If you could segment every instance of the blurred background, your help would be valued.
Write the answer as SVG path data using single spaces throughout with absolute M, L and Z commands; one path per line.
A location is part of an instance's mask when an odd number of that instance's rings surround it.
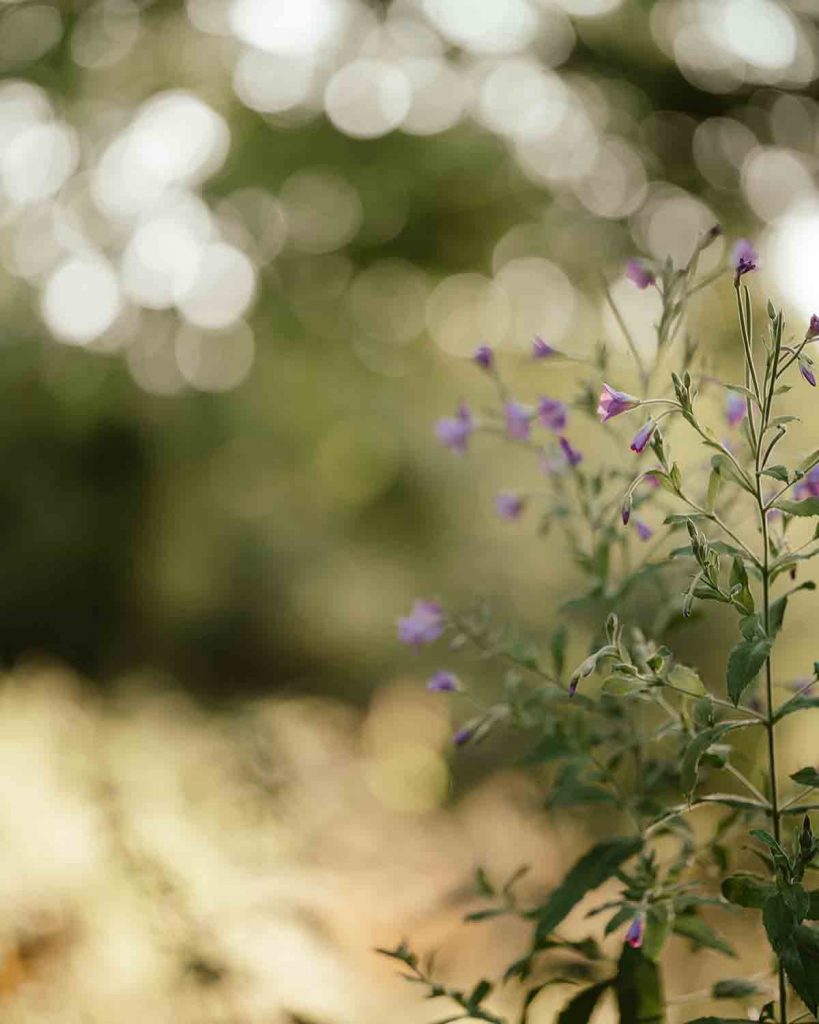
M 6 1021 L 216 1021 L 327 1024 L 430 1020 L 429 1011 L 370 951 L 410 933 L 421 947 L 442 946 L 450 973 L 506 965 L 522 937 L 512 926 L 459 930 L 475 862 L 506 874 L 528 859 L 540 885 L 558 876 L 585 834 L 531 813 L 538 799 L 497 748 L 450 764 L 448 709 L 422 691 L 432 660 L 398 649 L 394 621 L 419 594 L 458 603 L 488 592 L 534 629 L 550 630 L 555 607 L 578 583 L 555 543 L 534 541 L 534 524 L 499 525 L 491 504 L 498 486 L 532 487 L 532 465 L 486 444 L 462 461 L 437 446 L 431 424 L 463 397 L 479 403 L 488 395 L 468 357 L 481 340 L 496 346 L 522 396 L 577 394 L 578 372 L 566 361 L 534 374 L 524 355 L 536 332 L 570 355 L 588 355 L 602 339 L 622 354 L 623 341 L 603 299 L 602 273 L 648 353 L 657 306 L 622 278 L 628 256 L 687 258 L 699 233 L 718 221 L 729 236 L 708 250 L 704 273 L 725 265 L 732 236 L 752 236 L 762 252 L 762 289 L 783 305 L 796 333 L 819 304 L 819 11 L 814 0 L 57 0 L 0 0 L 0 644 L 6 676 L 0 696 L 0 1006 Z M 733 372 L 733 297 L 727 284 L 699 297 L 690 315 L 715 370 Z M 688 638 L 690 658 L 719 681 L 731 634 L 724 620 L 711 618 Z M 810 671 L 809 614 L 794 613 L 784 672 Z M 819 424 L 805 388 L 793 403 L 810 424 Z M 583 650 L 582 623 L 570 641 Z

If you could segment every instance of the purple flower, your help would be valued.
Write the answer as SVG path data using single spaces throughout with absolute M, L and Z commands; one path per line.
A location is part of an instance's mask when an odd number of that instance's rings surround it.
M 615 416 L 634 408 L 640 404 L 639 399 L 627 393 L 612 388 L 605 382 L 598 401 L 597 413 L 603 423 Z
M 629 495 L 622 505 L 621 510 L 621 518 L 624 526 L 628 525 L 631 515 L 632 505 L 631 496 Z
M 812 340 L 819 337 L 819 315 L 813 314 L 810 320 L 809 326 L 806 332 L 806 340 Z
M 488 370 L 492 367 L 494 358 L 492 349 L 486 345 L 480 345 L 475 351 L 473 355 L 473 361 L 482 368 Z
M 436 424 L 435 431 L 440 442 L 453 451 L 462 455 L 466 453 L 469 438 L 475 428 L 471 413 L 465 404 L 461 403 L 454 417 L 441 418 Z
M 544 340 L 541 336 L 537 335 L 534 339 L 532 345 L 532 358 L 539 359 L 547 358 L 556 354 L 556 350 Z
M 430 678 L 427 683 L 427 690 L 430 692 L 456 692 L 460 690 L 460 684 L 458 678 L 452 673 L 446 670 L 437 670 Z
M 645 928 L 645 919 L 643 914 L 638 914 L 633 919 L 626 933 L 625 942 L 632 948 L 640 948 L 643 944 Z
M 811 496 L 815 497 L 819 495 L 819 464 L 810 470 L 803 479 L 798 482 L 794 487 L 794 497 L 798 500 Z
M 538 415 L 542 425 L 553 432 L 558 433 L 565 428 L 567 420 L 567 412 L 565 404 L 559 400 L 546 397 L 541 397 L 538 407 Z
M 646 523 L 638 519 L 634 519 L 634 526 L 641 541 L 646 542 L 653 536 L 653 531 Z
M 506 425 L 508 436 L 517 440 L 524 440 L 528 439 L 530 432 L 530 427 L 531 413 L 526 407 L 514 401 L 509 400 L 505 405 Z
M 660 487 L 660 482 L 656 476 L 652 473 L 647 473 L 643 478 L 643 482 L 652 489 L 656 489 Z
M 653 418 L 650 418 L 638 431 L 635 435 L 630 445 L 630 450 L 638 454 L 642 453 L 652 437 L 657 425 Z
M 574 467 L 583 462 L 583 456 L 581 452 L 573 447 L 566 437 L 562 436 L 559 439 L 560 447 L 568 465 Z
M 417 647 L 434 642 L 443 634 L 445 626 L 442 606 L 437 602 L 419 599 L 415 601 L 409 615 L 398 619 L 398 634 L 400 642 Z
M 474 727 L 468 726 L 464 726 L 455 732 L 452 738 L 453 745 L 457 747 L 463 746 L 471 740 L 474 734 Z
M 811 365 L 804 358 L 800 358 L 799 365 L 800 372 L 805 380 L 814 388 L 816 385 L 816 378 Z
M 626 262 L 625 274 L 626 278 L 636 285 L 638 289 L 643 290 L 655 283 L 656 277 L 640 260 L 635 259 L 631 259 Z
M 732 260 L 735 272 L 735 285 L 738 285 L 740 278 L 745 274 L 756 270 L 758 266 L 758 254 L 749 240 L 745 239 L 739 239 L 735 245 L 732 252 Z
M 497 495 L 495 503 L 496 511 L 499 517 L 506 520 L 511 521 L 518 519 L 524 510 L 525 504 L 525 499 L 515 492 L 503 491 Z
M 747 408 L 746 401 L 741 394 L 732 391 L 728 391 L 726 396 L 725 411 L 726 419 L 730 427 L 735 428 L 742 420 L 746 414 Z

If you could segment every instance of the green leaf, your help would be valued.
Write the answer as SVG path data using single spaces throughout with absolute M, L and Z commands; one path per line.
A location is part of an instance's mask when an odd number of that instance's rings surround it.
M 547 901 L 538 914 L 537 937 L 547 937 L 586 894 L 599 886 L 618 871 L 621 865 L 639 852 L 644 844 L 641 836 L 619 838 L 599 843 L 578 860 L 565 877 L 563 881 L 550 895 Z
M 722 979 L 715 983 L 712 989 L 712 997 L 716 999 L 740 999 L 759 994 L 761 990 L 753 981 L 738 978 Z
M 787 468 L 783 465 L 777 465 L 766 468 L 760 475 L 771 477 L 783 483 L 788 483 L 789 477 Z
M 808 473 L 819 461 L 819 448 L 802 460 L 796 468 L 796 474 L 802 476 Z
M 633 677 L 616 675 L 612 675 L 605 680 L 602 687 L 602 692 L 615 696 L 627 696 L 644 691 L 648 688 L 649 684 L 645 681 Z
M 660 971 L 658 965 L 651 960 L 639 949 L 634 949 L 625 945 L 618 964 L 618 972 L 614 982 L 621 1024 L 661 1024 L 665 1020 L 664 1003 Z
M 727 683 L 728 693 L 735 706 L 738 705 L 743 693 L 754 680 L 768 657 L 772 645 L 770 639 L 761 639 L 743 640 L 732 649 L 729 656 L 727 670 Z
M 819 497 L 811 496 L 798 501 L 792 501 L 781 499 L 775 503 L 775 507 L 790 515 L 803 517 L 819 515 Z
M 741 474 L 732 460 L 725 454 L 721 452 L 712 457 L 711 463 L 713 468 L 717 470 L 723 478 L 731 481 L 752 494 L 754 491 L 748 479 Z
M 686 1024 L 748 1024 L 747 1018 L 740 1019 L 736 1018 L 725 1018 L 711 1016 L 698 1018 L 688 1022 Z
M 789 777 L 795 782 L 803 786 L 819 787 L 819 771 L 814 767 L 809 766 L 801 769 Z
M 550 652 L 557 677 L 562 677 L 565 665 L 565 656 L 567 636 L 566 626 L 562 626 L 552 634 L 550 645 Z
M 763 921 L 770 944 L 777 955 L 794 989 L 812 1013 L 816 1014 L 819 1001 L 819 932 L 800 923 L 799 916 L 784 894 L 777 892 L 768 899 L 763 909 Z
M 761 909 L 771 894 L 775 891 L 773 885 L 761 877 L 748 873 L 738 873 L 724 878 L 721 887 L 722 895 L 730 903 L 746 908 Z
M 674 686 L 687 691 L 693 695 L 700 696 L 707 696 L 708 692 L 705 687 L 698 673 L 693 669 L 687 666 L 680 664 L 676 664 L 671 670 L 668 676 L 668 681 Z
M 786 716 L 800 711 L 819 707 L 819 697 L 810 697 L 803 694 L 795 696 L 782 705 L 774 714 L 774 721 L 777 722 Z
M 471 1010 L 477 1008 L 484 999 L 491 993 L 493 986 L 488 980 L 484 979 L 477 983 L 472 992 L 467 999 L 467 1005 Z
M 692 794 L 696 786 L 699 766 L 702 758 L 708 749 L 730 731 L 741 726 L 745 723 L 731 722 L 722 722 L 696 735 L 689 743 L 683 755 L 680 772 L 683 792 L 688 796 Z
M 656 961 L 661 952 L 670 931 L 670 921 L 667 904 L 656 904 L 649 907 L 647 912 L 643 944 L 642 949 L 644 956 L 651 960 Z
M 605 981 L 584 990 L 573 998 L 564 1008 L 557 1019 L 557 1024 L 587 1024 L 591 1017 L 601 997 L 609 987 L 610 981 Z
M 707 947 L 721 952 L 730 957 L 736 957 L 736 953 L 727 941 L 720 936 L 701 918 L 692 913 L 684 913 L 677 916 L 674 922 L 673 931 L 677 935 L 690 939 L 699 947 Z

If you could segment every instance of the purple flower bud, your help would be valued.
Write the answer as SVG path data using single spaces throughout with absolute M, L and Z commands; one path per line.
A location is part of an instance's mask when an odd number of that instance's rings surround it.
M 519 518 L 523 512 L 525 505 L 525 499 L 515 492 L 503 491 L 497 495 L 495 502 L 496 511 L 499 517 L 509 521 L 513 521 Z
M 473 361 L 482 368 L 488 370 L 492 367 L 494 358 L 492 349 L 486 345 L 480 345 L 475 351 L 473 355 Z
M 573 447 L 566 437 L 562 436 L 559 439 L 560 447 L 568 465 L 571 467 L 575 467 L 583 461 L 583 456 L 581 452 Z
M 430 678 L 427 683 L 427 690 L 430 692 L 456 692 L 460 690 L 460 684 L 458 678 L 452 673 L 446 670 L 437 670 Z
M 812 340 L 819 337 L 819 315 L 813 314 L 810 319 L 809 325 L 806 334 L 806 340 Z
M 624 501 L 621 510 L 621 518 L 624 526 L 628 525 L 631 515 L 632 503 L 630 495 Z
M 627 393 L 612 388 L 605 382 L 598 401 L 597 413 L 602 423 L 641 404 L 639 399 Z
M 550 345 L 539 335 L 534 338 L 532 345 L 532 358 L 539 359 L 547 358 L 556 354 L 556 350 Z
M 471 413 L 465 404 L 461 403 L 454 417 L 441 418 L 436 424 L 435 431 L 440 442 L 452 451 L 462 455 L 466 453 L 469 439 L 475 428 Z
M 625 274 L 626 278 L 632 282 L 638 289 L 643 290 L 655 283 L 656 277 L 640 260 L 635 259 L 631 259 L 626 262 Z
M 641 427 L 632 440 L 630 446 L 630 450 L 638 454 L 642 453 L 652 437 L 657 425 L 653 418 L 649 418 L 649 420 Z
M 474 734 L 474 727 L 466 726 L 456 731 L 453 735 L 452 740 L 454 746 L 459 747 L 463 746 L 471 740 Z
M 417 647 L 434 642 L 443 634 L 445 626 L 442 606 L 438 603 L 426 600 L 415 600 L 409 615 L 398 619 L 398 636 L 400 641 L 406 644 Z
M 653 530 L 645 523 L 641 520 L 635 518 L 634 522 L 634 526 L 641 541 L 646 542 L 653 536 Z
M 579 677 L 573 676 L 570 681 L 568 689 L 568 695 L 570 698 L 574 696 L 577 690 L 579 682 Z
M 524 440 L 528 439 L 530 432 L 530 423 L 532 415 L 528 409 L 519 403 L 510 400 L 505 404 L 506 426 L 508 436 L 517 440 Z
M 548 429 L 556 433 L 560 433 L 565 428 L 567 420 L 567 410 L 565 404 L 559 400 L 546 397 L 541 397 L 538 407 L 538 414 L 541 424 Z
M 745 239 L 740 239 L 735 245 L 732 252 L 732 258 L 735 274 L 735 286 L 739 283 L 740 278 L 745 274 L 756 270 L 758 266 L 758 254 L 749 240 Z
M 800 372 L 803 377 L 812 387 L 816 387 L 816 378 L 811 366 L 804 358 L 800 358 L 799 365 Z
M 742 420 L 746 414 L 747 408 L 746 401 L 741 394 L 732 391 L 728 391 L 726 396 L 725 411 L 726 419 L 730 427 L 735 428 Z
M 645 926 L 645 918 L 643 914 L 638 914 L 633 919 L 626 933 L 625 942 L 632 948 L 636 949 L 642 947 L 644 938 Z

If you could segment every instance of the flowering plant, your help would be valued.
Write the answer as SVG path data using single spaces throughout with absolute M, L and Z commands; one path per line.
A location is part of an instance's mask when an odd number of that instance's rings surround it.
M 453 734 L 456 747 L 474 744 L 503 724 L 530 742 L 524 764 L 547 785 L 547 807 L 606 806 L 620 834 L 604 838 L 580 857 L 553 891 L 526 901 L 518 894 L 520 873 L 501 886 L 479 871 L 477 885 L 489 905 L 470 920 L 513 914 L 531 925 L 530 944 L 504 976 L 522 983 L 520 1023 L 545 986 L 569 985 L 559 1024 L 582 1024 L 612 995 L 623 1023 L 667 1021 L 661 954 L 670 936 L 679 936 L 696 947 L 735 955 L 709 917 L 727 911 L 760 914 L 771 950 L 771 971 L 752 976 L 740 966 L 708 990 L 691 993 L 687 1003 L 715 1001 L 779 1024 L 816 1019 L 819 996 L 819 928 L 819 887 L 809 885 L 810 872 L 819 869 L 819 839 L 810 825 L 819 771 L 807 765 L 784 780 L 777 771 L 777 732 L 782 719 L 818 706 L 819 662 L 797 687 L 775 684 L 771 657 L 791 600 L 815 584 L 796 580 L 801 564 L 819 553 L 819 528 L 803 537 L 805 520 L 819 517 L 819 450 L 805 453 L 791 465 L 773 458 L 796 418 L 779 411 L 794 367 L 812 387 L 816 385 L 808 345 L 819 336 L 819 318 L 813 317 L 801 341 L 786 340 L 783 314 L 768 301 L 766 333 L 756 335 L 747 275 L 757 269 L 758 257 L 749 241 L 738 242 L 731 261 L 745 376 L 740 383 L 722 385 L 729 440 L 719 440 L 700 395 L 716 383 L 700 370 L 697 345 L 682 329 L 690 297 L 719 275 L 698 279 L 698 258 L 721 232 L 717 226 L 703 236 L 685 267 L 629 262 L 625 275 L 641 290 L 655 288 L 661 299 L 655 364 L 649 367 L 611 296 L 607 296 L 635 361 L 640 393 L 630 394 L 599 380 L 610 372 L 607 354 L 601 349 L 594 364 L 598 385 L 589 384 L 575 406 L 601 420 L 604 432 L 616 433 L 621 417 L 641 417 L 634 435 L 616 440 L 623 458 L 594 464 L 569 440 L 569 410 L 550 396 L 532 408 L 512 397 L 500 374 L 496 353 L 482 345 L 474 362 L 495 384 L 499 405 L 479 418 L 464 405 L 436 428 L 441 442 L 463 456 L 477 433 L 499 434 L 533 452 L 552 486 L 543 526 L 557 525 L 589 587 L 569 608 L 590 610 L 601 625 L 586 656 L 575 666 L 568 665 L 566 625 L 552 632 L 546 654 L 536 643 L 495 625 L 484 606 L 458 614 L 433 601 L 419 601 L 398 626 L 401 639 L 415 646 L 448 640 L 451 653 L 470 644 L 505 667 L 499 699 L 484 705 L 448 666 L 435 673 L 428 686 L 478 709 Z M 737 616 L 737 636 L 722 679 L 705 684 L 697 670 L 678 661 L 667 643 L 669 627 L 686 622 L 705 601 L 721 604 Z M 469 993 L 445 987 L 405 942 L 383 953 L 403 963 L 407 977 L 456 1007 L 444 1020 L 504 1021 L 491 1008 L 493 984 L 483 979 Z M 591 934 L 571 940 L 560 930 L 570 913 L 604 884 L 619 886 L 590 910 Z M 684 469 L 671 453 L 673 430 L 690 430 L 711 459 Z M 531 505 L 528 496 L 505 490 L 497 499 L 496 510 L 505 520 L 523 518 Z M 532 358 L 544 362 L 563 357 L 542 338 L 534 339 Z M 764 765 L 744 773 L 741 750 L 764 750 Z M 650 466 L 636 472 L 623 463 L 650 453 Z M 737 870 L 742 853 L 756 857 L 758 871 Z M 563 952 L 561 974 L 549 970 L 549 951 Z M 612 957 L 603 937 L 621 935 L 621 946 Z M 734 1015 L 695 1018 L 701 1024 L 740 1019 Z M 638 598 L 645 585 L 654 588 L 649 608 Z M 700 808 L 712 809 L 703 821 L 692 822 Z

